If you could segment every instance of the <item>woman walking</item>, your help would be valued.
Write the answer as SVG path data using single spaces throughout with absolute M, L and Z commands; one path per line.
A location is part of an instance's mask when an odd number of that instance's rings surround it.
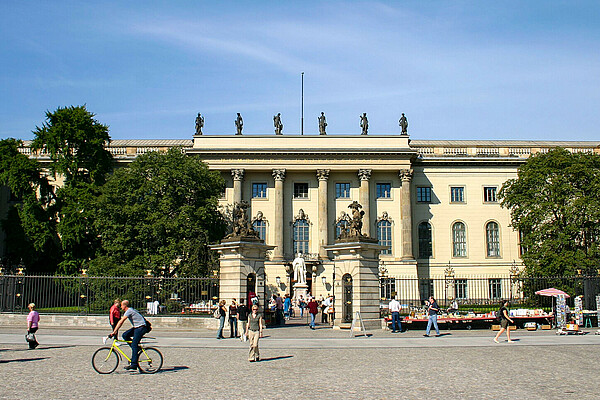
M 493 340 L 495 343 L 499 343 L 498 339 L 503 332 L 506 331 L 508 341 L 506 342 L 511 343 L 515 342 L 510 338 L 510 332 L 509 323 L 515 323 L 510 317 L 508 311 L 509 300 L 505 300 L 501 303 L 501 307 L 499 311 L 499 315 L 501 328 Z
M 32 340 L 28 339 L 29 349 L 35 349 L 39 344 L 35 337 L 35 332 L 38 330 L 40 317 L 38 312 L 35 309 L 35 303 L 31 303 L 27 306 L 30 311 L 27 318 L 27 331 L 28 335 L 32 335 Z
M 226 301 L 222 299 L 219 303 L 218 307 L 220 318 L 219 316 L 220 324 L 218 332 L 217 339 L 224 339 L 223 332 L 227 310 L 225 307 Z
M 262 314 L 258 313 L 258 306 L 253 304 L 252 309 L 252 313 L 248 317 L 248 323 L 245 333 L 249 340 L 250 344 L 249 356 L 248 360 L 251 362 L 260 361 L 258 343 L 263 331 L 264 327 L 264 320 Z

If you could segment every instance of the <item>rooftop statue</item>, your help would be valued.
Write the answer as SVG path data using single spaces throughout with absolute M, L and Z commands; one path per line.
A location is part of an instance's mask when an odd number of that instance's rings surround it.
M 406 117 L 404 113 L 402 113 L 402 115 L 399 121 L 399 125 L 401 128 L 401 134 L 403 135 L 407 135 L 408 122 Z
M 196 135 L 202 135 L 202 129 L 204 126 L 204 117 L 202 117 L 200 113 L 198 113 L 195 122 L 195 127 Z
M 324 112 L 321 112 L 321 114 L 318 118 L 319 127 L 319 131 L 320 135 L 326 135 L 326 128 L 327 124 L 325 114 L 324 116 Z
M 242 135 L 243 125 L 243 121 L 242 117 L 240 113 L 237 113 L 237 117 L 235 121 L 235 123 L 237 131 L 236 135 Z
M 278 135 L 282 135 L 283 125 L 281 121 L 281 117 L 279 112 L 278 114 L 273 117 L 275 130 L 275 134 Z
M 368 114 L 364 113 L 360 116 L 360 126 L 362 129 L 361 135 L 367 135 L 368 129 L 368 122 L 367 115 Z

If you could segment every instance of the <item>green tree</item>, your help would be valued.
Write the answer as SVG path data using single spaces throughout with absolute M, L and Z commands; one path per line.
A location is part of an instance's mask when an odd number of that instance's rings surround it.
M 90 273 L 117 275 L 138 275 L 151 268 L 156 273 L 187 275 L 205 275 L 214 261 L 212 252 L 208 248 L 208 244 L 223 237 L 225 230 L 225 222 L 218 210 L 218 199 L 224 188 L 224 181 L 218 172 L 211 171 L 197 158 L 185 156 L 180 148 L 173 148 L 165 153 L 153 152 L 140 156 L 127 167 L 116 170 L 101 189 L 95 208 L 94 229 L 101 241 L 101 247 L 90 267 Z
M 561 148 L 556 148 L 545 154 L 536 154 L 518 169 L 518 178 L 506 181 L 499 194 L 502 206 L 510 209 L 512 226 L 521 233 L 521 245 L 526 250 L 522 256 L 527 272 L 532 275 L 554 276 L 575 275 L 577 268 L 594 275 L 600 263 L 600 154 L 572 153 Z
M 8 188 L 14 201 L 10 202 L 6 215 L 2 223 L 2 227 L 5 233 L 5 266 L 15 266 L 22 260 L 28 268 L 29 272 L 53 272 L 59 255 L 57 249 L 59 239 L 56 233 L 56 221 L 54 217 L 56 200 L 52 187 L 42 172 L 38 163 L 25 155 L 20 153 L 18 149 L 24 145 L 21 141 L 14 139 L 5 139 L 0 141 L 0 184 Z
M 31 145 L 32 150 L 45 150 L 51 159 L 50 170 L 54 176 L 62 175 L 65 179 L 67 185 L 78 183 L 95 183 L 101 185 L 104 181 L 107 174 L 113 170 L 112 154 L 105 149 L 105 145 L 110 144 L 110 138 L 107 126 L 100 123 L 94 118 L 95 114 L 88 112 L 85 105 L 60 108 L 53 112 L 46 111 L 46 121 L 33 132 L 36 136 Z

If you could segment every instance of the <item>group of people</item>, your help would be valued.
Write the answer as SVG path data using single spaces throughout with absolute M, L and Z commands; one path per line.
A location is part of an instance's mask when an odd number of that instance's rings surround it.
M 225 339 L 223 332 L 226 318 L 228 318 L 230 327 L 230 338 L 239 338 L 243 341 L 250 341 L 250 347 L 248 361 L 255 362 L 260 360 L 259 348 L 258 347 L 259 338 L 263 336 L 263 331 L 266 325 L 262 313 L 258 312 L 259 307 L 257 301 L 251 301 L 257 297 L 252 297 L 249 302 L 251 306 L 249 311 L 244 299 L 240 299 L 238 304 L 234 298 L 228 308 L 226 306 L 226 300 L 221 300 L 218 305 L 217 311 L 220 321 L 217 335 L 217 339 Z M 241 322 L 241 335 L 239 334 L 238 325 L 238 321 Z

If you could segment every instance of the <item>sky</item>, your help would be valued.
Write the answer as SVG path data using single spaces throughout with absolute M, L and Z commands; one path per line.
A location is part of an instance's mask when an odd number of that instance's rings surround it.
M 600 2 L 596 1 L 343 1 L 120 1 L 4 1 L 0 2 L 0 138 L 32 139 L 34 129 L 45 121 L 45 111 L 73 105 L 86 105 L 100 122 L 109 126 L 112 139 L 192 139 L 197 112 L 205 117 L 205 135 L 229 135 L 234 133 L 236 112 L 244 117 L 244 134 L 273 134 L 273 114 L 281 113 L 285 134 L 300 134 L 301 116 L 301 75 L 304 71 L 304 135 L 318 134 L 317 116 L 324 111 L 328 121 L 327 134 L 360 134 L 359 117 L 365 111 L 369 119 L 369 134 L 394 135 L 399 133 L 398 118 L 405 112 L 412 140 L 600 140 Z

